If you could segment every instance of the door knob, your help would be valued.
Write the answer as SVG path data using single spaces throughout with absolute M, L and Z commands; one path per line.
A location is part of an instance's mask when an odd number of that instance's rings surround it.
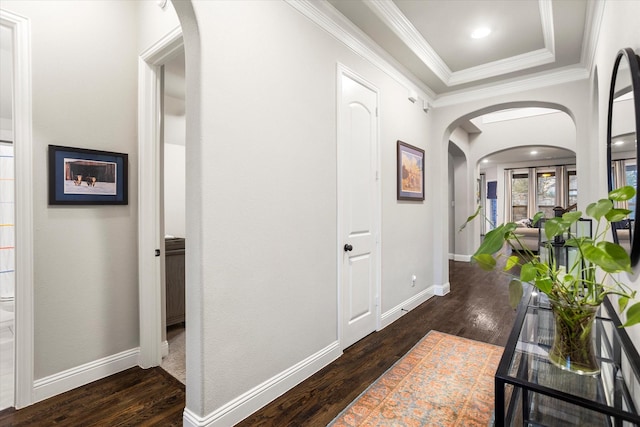
M 344 250 L 345 252 L 352 251 L 353 247 L 351 244 L 345 244 L 344 246 Z

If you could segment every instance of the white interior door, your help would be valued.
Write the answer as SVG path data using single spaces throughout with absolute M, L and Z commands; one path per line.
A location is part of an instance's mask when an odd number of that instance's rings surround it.
M 344 349 L 372 332 L 376 329 L 378 317 L 378 224 L 378 187 L 377 178 L 378 149 L 377 92 L 367 85 L 340 72 L 341 81 L 339 135 L 341 210 L 341 229 L 339 242 L 341 254 L 341 344 Z

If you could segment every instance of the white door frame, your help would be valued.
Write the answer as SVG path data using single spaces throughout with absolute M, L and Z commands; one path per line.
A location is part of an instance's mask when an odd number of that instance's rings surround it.
M 161 129 L 162 119 L 161 102 L 162 90 L 161 67 L 175 52 L 183 47 L 182 30 L 177 27 L 139 56 L 138 152 L 138 235 L 140 344 L 139 366 L 145 368 L 161 365 L 162 357 L 162 291 L 160 285 L 162 279 L 161 258 L 155 254 L 157 249 L 164 251 L 164 244 L 160 229 L 161 225 L 160 203 L 161 199 Z
M 342 281 L 343 265 L 343 227 L 344 209 L 343 202 L 344 190 L 342 185 L 344 161 L 340 151 L 343 143 L 340 133 L 342 117 L 342 75 L 346 76 L 361 84 L 376 93 L 377 99 L 376 103 L 379 108 L 379 90 L 371 83 L 341 63 L 337 63 L 337 93 L 336 97 L 337 107 L 337 122 L 336 130 L 337 152 L 337 266 L 337 311 L 338 315 L 337 328 L 337 335 L 341 349 L 345 349 L 343 338 L 343 318 L 342 295 L 343 285 Z M 380 125 L 378 117 L 376 125 L 376 167 L 377 171 L 376 190 L 375 232 L 376 236 L 376 282 L 375 286 L 376 322 L 376 330 L 380 330 L 381 326 L 381 231 L 381 185 L 380 172 L 381 168 L 380 147 Z
M 29 19 L 0 8 L 0 25 L 7 27 L 12 31 L 14 59 L 13 70 L 13 108 L 14 142 L 15 167 L 15 185 L 16 195 L 15 210 L 16 256 L 15 267 L 16 271 L 15 302 L 15 330 L 14 341 L 15 369 L 14 406 L 19 409 L 29 405 L 34 401 L 34 308 L 33 222 L 33 166 L 31 52 L 31 28 Z

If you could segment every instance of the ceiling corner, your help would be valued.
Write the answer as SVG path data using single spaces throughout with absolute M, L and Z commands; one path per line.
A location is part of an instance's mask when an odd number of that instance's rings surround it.
M 588 0 L 587 7 L 587 13 L 585 19 L 585 24 L 582 49 L 581 52 L 581 63 L 587 70 L 591 74 L 602 21 L 604 13 L 605 3 L 604 1 L 594 0 Z

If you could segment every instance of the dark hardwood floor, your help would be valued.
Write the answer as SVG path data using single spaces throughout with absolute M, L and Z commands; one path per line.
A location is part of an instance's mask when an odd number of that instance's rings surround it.
M 381 331 L 373 333 L 347 349 L 340 358 L 282 396 L 241 422 L 237 426 L 324 426 L 421 339 L 430 329 L 494 344 L 504 346 L 515 318 L 515 313 L 508 305 L 508 278 L 500 273 L 484 272 L 474 265 L 451 261 L 450 266 L 451 292 L 446 296 L 432 298 Z M 165 426 L 182 425 L 182 412 L 185 400 L 185 387 L 159 368 L 145 370 L 134 368 L 17 411 L 11 409 L 0 412 L 0 426 Z
M 0 426 L 64 426 L 68 427 L 89 426 L 182 426 L 182 414 L 185 404 L 185 389 L 184 385 L 160 368 L 156 367 L 150 369 L 132 368 L 35 404 L 17 411 L 11 408 L 0 412 Z

